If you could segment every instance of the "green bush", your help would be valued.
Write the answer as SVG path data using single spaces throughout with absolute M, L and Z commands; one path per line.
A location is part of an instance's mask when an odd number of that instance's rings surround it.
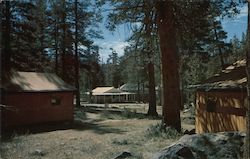
M 75 110 L 75 118 L 77 118 L 83 120 L 87 119 L 86 113 L 81 110 L 77 110 L 76 112 Z
M 158 138 L 173 139 L 177 138 L 183 135 L 176 130 L 170 127 L 167 127 L 162 124 L 163 123 L 158 123 L 155 125 L 151 125 L 146 131 L 146 137 L 151 138 Z

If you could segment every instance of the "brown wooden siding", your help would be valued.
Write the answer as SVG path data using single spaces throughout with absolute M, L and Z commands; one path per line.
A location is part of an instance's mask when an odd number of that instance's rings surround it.
M 246 108 L 244 104 L 244 101 L 246 97 L 246 92 L 226 92 L 228 91 L 222 92 L 200 92 L 202 91 L 196 93 L 196 124 L 195 122 L 196 129 L 196 133 L 214 132 L 231 131 L 246 131 Z M 209 104 L 208 100 L 213 100 L 213 105 Z
M 4 126 L 13 126 L 33 124 L 40 123 L 48 122 L 63 121 L 73 121 L 73 92 L 47 92 L 41 93 L 35 92 L 37 93 L 16 93 L 6 94 L 4 97 L 4 103 L 9 106 L 14 106 L 10 109 L 4 110 L 2 118 L 3 118 Z M 51 98 L 61 99 L 60 104 L 56 105 L 51 103 Z

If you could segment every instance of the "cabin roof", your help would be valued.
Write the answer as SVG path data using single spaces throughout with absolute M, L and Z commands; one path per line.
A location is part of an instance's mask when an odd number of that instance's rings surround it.
M 66 83 L 54 73 L 48 73 L 28 72 L 20 72 L 12 71 L 6 78 L 5 82 L 2 82 L 2 86 L 1 86 L 4 90 L 14 92 L 38 92 L 57 91 L 74 91 L 75 89 L 74 87 Z
M 100 96 L 111 95 L 124 95 L 135 94 L 133 93 L 124 91 L 118 88 L 110 87 L 98 87 L 92 90 L 92 95 Z
M 138 90 L 138 86 L 139 85 L 130 83 L 127 83 L 123 84 L 120 88 L 121 90 L 126 91 L 137 91 Z
M 92 93 L 93 95 L 109 93 L 121 93 L 122 91 L 116 88 L 112 87 L 98 87 L 94 89 L 93 88 Z
M 207 90 L 216 89 L 241 89 L 246 87 L 247 80 L 246 73 L 246 60 L 244 59 L 242 60 L 236 61 L 236 62 L 224 69 L 219 73 L 211 77 L 199 84 L 189 86 L 191 87 L 189 88 L 203 89 Z

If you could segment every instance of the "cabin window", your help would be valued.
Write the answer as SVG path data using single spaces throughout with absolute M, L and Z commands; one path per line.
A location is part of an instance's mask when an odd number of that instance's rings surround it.
M 206 103 L 206 111 L 209 112 L 216 112 L 216 99 L 214 98 L 207 98 Z
M 58 97 L 52 97 L 51 100 L 51 104 L 54 105 L 60 105 L 61 103 L 61 99 Z

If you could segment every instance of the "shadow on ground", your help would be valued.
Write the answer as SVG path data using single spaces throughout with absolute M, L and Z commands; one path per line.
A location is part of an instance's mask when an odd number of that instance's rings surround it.
M 75 120 L 70 122 L 69 121 L 63 122 L 53 122 L 33 125 L 23 126 L 11 128 L 2 128 L 1 131 L 1 139 L 2 141 L 9 140 L 14 136 L 18 135 L 31 134 L 35 134 L 39 133 L 55 131 L 60 130 L 66 130 L 71 129 L 79 131 L 82 131 L 89 130 L 95 133 L 100 134 L 114 133 L 119 134 L 121 134 L 127 132 L 117 127 L 113 127 L 99 122 L 109 119 L 121 119 L 119 120 L 128 119 L 160 119 L 160 117 L 151 117 L 145 114 L 132 111 L 127 109 L 110 108 L 91 106 L 92 107 L 87 106 L 89 107 L 85 107 L 77 108 L 75 111 Z M 88 113 L 92 113 L 100 115 L 100 118 L 96 119 L 91 119 L 85 114 Z M 80 113 L 80 117 L 79 119 L 79 115 Z
M 31 125 L 19 127 L 11 128 L 4 128 L 2 129 L 1 138 L 2 141 L 6 141 L 10 140 L 15 136 L 29 134 L 35 134 L 39 133 L 55 131 L 60 130 L 68 130 L 70 129 L 80 131 L 90 130 L 91 131 L 98 134 L 103 134 L 112 133 L 121 134 L 125 132 L 124 130 L 116 128 L 106 125 L 95 123 L 94 121 L 92 122 L 85 122 L 78 120 L 76 120 L 72 122 L 48 123 L 36 125 Z

